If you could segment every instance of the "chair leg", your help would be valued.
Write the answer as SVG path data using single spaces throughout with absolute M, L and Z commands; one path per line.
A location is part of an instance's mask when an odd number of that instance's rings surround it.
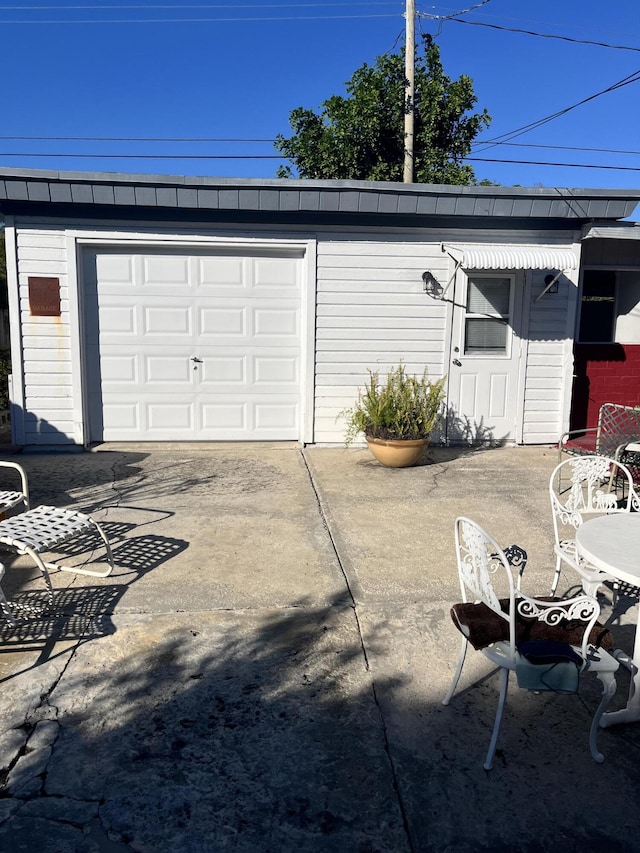
M 40 570 L 47 588 L 48 599 L 50 607 L 53 604 L 54 596 L 53 588 L 46 563 L 42 559 L 39 553 L 30 547 L 25 547 L 18 553 L 23 553 L 29 555 L 37 565 Z
M 561 559 L 558 555 L 556 562 L 556 566 L 554 575 L 551 587 L 551 595 L 555 596 L 560 577 L 561 569 Z
M 466 638 L 462 637 L 459 659 L 450 688 L 442 702 L 443 705 L 448 705 L 458 683 L 465 659 L 468 643 Z
M 1 587 L 0 588 L 0 613 L 10 625 L 14 626 L 17 624 L 15 616 L 9 604 Z M 0 563 L 0 579 L 4 574 L 4 566 Z
M 57 563 L 47 563 L 47 567 L 73 573 L 102 578 L 109 576 L 114 568 L 113 556 L 109 542 L 104 532 L 99 524 L 94 519 L 88 519 L 100 536 L 106 549 L 106 554 L 109 566 L 105 571 L 98 571 L 72 566 L 67 566 Z
M 501 684 L 499 700 L 496 715 L 493 732 L 484 765 L 484 770 L 491 770 L 499 731 L 500 727 L 507 693 L 509 676 L 509 669 L 503 667 L 501 671 Z
M 616 680 L 614 674 L 610 672 L 598 672 L 597 675 L 603 686 L 602 698 L 593 718 L 590 731 L 590 750 L 593 757 L 596 762 L 601 763 L 604 761 L 604 755 L 598 751 L 596 742 L 598 727 L 603 714 L 616 690 Z

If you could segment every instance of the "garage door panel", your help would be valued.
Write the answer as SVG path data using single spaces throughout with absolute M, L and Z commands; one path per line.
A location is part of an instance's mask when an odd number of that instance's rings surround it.
M 207 403 L 202 406 L 202 428 L 211 432 L 219 432 L 231 430 L 240 433 L 248 433 L 249 428 L 248 409 L 248 404 L 235 400 L 225 402 Z
M 230 386 L 246 386 L 248 382 L 247 365 L 247 357 L 244 353 L 239 355 L 225 354 L 217 356 L 203 358 L 201 383 L 205 385 Z
M 96 259 L 96 272 L 98 282 L 108 285 L 120 285 L 124 288 L 130 288 L 134 278 L 134 257 L 127 255 L 99 254 Z
M 298 366 L 298 360 L 294 354 L 289 357 L 284 356 L 278 357 L 256 356 L 254 360 L 255 367 L 254 376 L 255 386 L 265 390 L 273 390 L 273 385 L 282 386 L 282 391 L 291 393 L 292 389 L 297 387 L 299 383 Z
M 253 262 L 254 271 L 253 275 L 254 287 L 258 291 L 268 288 L 272 296 L 277 297 L 278 291 L 285 292 L 296 292 L 298 288 L 298 269 L 295 258 L 291 258 L 287 264 L 276 258 L 256 258 Z
M 116 402 L 109 402 L 105 401 L 103 409 L 105 423 L 109 423 L 109 430 L 111 435 L 118 435 L 119 433 L 134 434 L 139 434 L 142 425 L 141 420 L 140 404 L 133 399 L 132 401 Z
M 287 424 L 292 433 L 296 428 L 298 421 L 298 408 L 297 403 L 285 404 L 257 403 L 255 407 L 255 426 L 256 432 L 267 431 L 272 430 Z
M 102 382 L 105 384 L 118 383 L 116 384 L 138 385 L 140 380 L 140 373 L 138 367 L 138 357 L 134 355 L 104 355 L 101 362 L 101 370 Z
M 138 334 L 138 325 L 136 315 L 136 305 L 126 306 L 119 305 L 117 306 L 106 306 L 102 309 L 100 321 L 101 333 L 105 335 L 111 334 L 132 336 Z
M 144 375 L 146 384 L 152 384 L 161 385 L 169 383 L 177 383 L 184 386 L 193 385 L 193 379 L 194 367 L 192 362 L 181 355 L 177 356 L 165 355 L 152 355 L 144 357 Z
M 155 402 L 148 402 L 146 406 L 147 428 L 150 434 L 160 430 L 194 431 L 195 423 L 194 405 L 177 402 L 170 403 L 165 400 Z
M 144 307 L 143 312 L 143 335 L 165 335 L 173 338 L 187 336 L 192 340 L 193 332 L 193 311 L 192 307 L 160 306 L 154 307 Z
M 242 257 L 204 257 L 199 259 L 198 280 L 200 290 L 221 294 L 224 289 L 226 295 L 227 291 L 236 296 L 240 293 L 248 291 L 251 287 L 252 282 L 247 275 L 247 261 Z
M 288 308 L 255 308 L 253 312 L 253 320 L 254 336 L 259 337 L 264 336 L 272 338 L 276 336 L 280 338 L 299 339 L 299 309 L 286 307 Z
M 146 250 L 138 252 L 88 251 L 85 273 L 94 292 L 96 323 L 94 334 L 88 327 L 86 354 L 96 362 L 86 372 L 98 380 L 100 391 L 88 391 L 93 440 L 296 440 L 300 435 L 301 362 L 300 256 L 252 255 L 250 248 L 228 252 Z
M 164 254 L 156 256 L 153 255 L 143 258 L 142 269 L 142 278 L 141 282 L 143 287 L 156 286 L 178 288 L 182 290 L 191 285 L 190 266 L 190 261 L 188 257 L 183 255 L 175 255 Z
M 207 338 L 215 338 L 221 336 L 248 336 L 247 323 L 247 310 L 246 306 L 228 307 L 199 307 L 198 314 L 198 322 L 199 342 Z

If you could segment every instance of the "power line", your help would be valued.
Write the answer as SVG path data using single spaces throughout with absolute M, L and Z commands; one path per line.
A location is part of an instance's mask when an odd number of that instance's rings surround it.
M 486 18 L 497 18 L 508 21 L 513 21 L 516 26 L 526 23 L 533 27 L 544 27 L 553 23 L 548 19 L 539 20 L 541 19 L 522 18 L 522 16 L 512 16 L 502 13 L 493 15 L 490 11 L 484 14 Z M 573 22 L 574 28 L 586 31 L 596 30 L 600 36 L 606 35 L 611 36 L 622 36 L 620 31 L 605 29 L 601 22 L 596 28 L 587 25 L 583 19 L 577 18 Z M 461 14 L 453 12 L 443 17 L 447 18 Z M 629 29 L 627 29 L 623 35 L 629 35 Z M 607 24 L 611 22 L 607 20 Z
M 16 6 L 0 5 L 0 11 L 13 11 L 36 10 L 54 11 L 65 10 L 84 10 L 89 9 L 97 11 L 109 11 L 113 9 L 143 9 L 147 10 L 164 9 L 221 9 L 256 8 L 260 9 L 279 8 L 341 7 L 384 5 L 394 5 L 393 0 L 372 0 L 368 2 L 335 2 L 305 3 L 303 7 L 298 3 L 258 4 L 180 4 L 112 4 L 100 6 L 94 5 L 83 5 L 79 4 L 54 6 L 48 5 L 22 5 Z M 469 10 L 464 10 L 461 14 Z
M 64 25 L 111 24 L 152 24 L 207 23 L 227 23 L 278 22 L 293 21 L 304 22 L 322 20 L 343 20 L 366 19 L 393 18 L 401 17 L 400 13 L 383 13 L 379 14 L 312 15 L 282 16 L 240 17 L 184 18 L 98 19 L 32 20 L 34 19 L 20 20 L 1 20 L 1 25 L 32 25 L 36 26 L 49 25 Z
M 0 157 L 56 158 L 79 159 L 142 159 L 169 160 L 207 160 L 230 159 L 249 159 L 253 160 L 270 159 L 282 160 L 287 159 L 284 155 L 272 155 L 250 154 L 245 155 L 233 154 L 210 155 L 206 154 L 181 155 L 171 154 L 128 154 L 76 153 L 68 153 L 0 152 Z
M 462 10 L 445 15 L 439 15 L 417 12 L 417 16 L 427 17 L 441 21 L 452 19 L 460 15 L 468 13 L 488 4 L 492 0 L 481 0 L 481 1 L 472 6 Z
M 580 151 L 597 153 L 618 154 L 640 156 L 640 151 L 636 150 L 614 149 L 606 148 L 575 146 L 557 145 L 537 143 L 496 142 L 496 145 L 516 147 L 548 149 L 572 151 Z M 473 143 L 472 148 L 474 145 L 483 143 Z
M 427 19 L 446 20 L 452 20 L 456 22 L 473 26 L 483 27 L 513 33 L 525 34 L 537 37 L 564 41 L 576 44 L 604 47 L 610 49 L 640 52 L 640 48 L 622 45 L 618 45 L 597 41 L 581 39 L 567 36 L 544 33 L 524 29 L 502 26 L 483 22 L 471 21 L 455 17 L 447 16 L 443 18 L 425 13 L 417 13 Z
M 38 158 L 107 160 L 111 159 L 128 160 L 202 160 L 206 161 L 219 160 L 283 160 L 288 158 L 280 155 L 241 154 L 201 155 L 151 154 L 111 154 L 97 153 L 93 154 L 81 153 L 70 153 L 0 152 L 0 157 L 9 158 Z M 487 158 L 471 156 L 464 158 L 465 161 L 520 165 L 530 165 L 552 167 L 577 168 L 628 171 L 640 171 L 640 167 L 562 162 L 522 160 L 517 159 Z
M 189 143 L 275 143 L 275 138 L 221 138 L 199 137 L 192 138 L 182 137 L 87 137 L 65 136 L 0 136 L 0 140 L 33 141 L 62 141 L 95 142 L 138 142 L 151 143 L 166 142 Z
M 622 87 L 640 80 L 640 71 L 639 69 L 621 80 L 602 90 L 594 94 L 589 96 L 574 104 L 555 113 L 510 131 L 488 140 L 481 141 L 477 144 L 485 144 L 489 146 L 510 140 L 539 127 L 559 117 L 596 98 Z
M 465 160 L 476 162 L 483 162 L 508 164 L 544 166 L 571 168 L 597 169 L 610 170 L 633 171 L 640 172 L 640 167 L 587 164 L 573 163 L 566 163 L 542 161 L 516 160 L 493 158 L 467 157 Z
M 34 136 L 0 135 L 0 141 L 43 141 L 81 142 L 144 143 L 218 144 L 275 144 L 275 138 L 207 137 L 118 137 L 96 136 Z M 521 143 L 504 141 L 491 144 L 512 147 L 573 151 L 640 156 L 640 150 L 618 149 L 595 147 L 561 145 L 538 143 Z M 489 143 L 475 142 L 472 147 Z M 132 153 L 131 157 L 137 156 Z

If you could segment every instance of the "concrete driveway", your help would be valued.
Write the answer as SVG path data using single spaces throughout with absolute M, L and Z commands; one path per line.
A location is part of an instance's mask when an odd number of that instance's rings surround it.
M 405 470 L 381 468 L 363 449 L 221 444 L 108 446 L 87 454 L 22 454 L 17 458 L 29 472 L 33 504 L 72 505 L 95 516 L 111 538 L 118 570 L 104 580 L 63 573 L 55 574 L 56 609 L 22 630 L 2 629 L 0 755 L 4 781 L 0 801 L 0 851 L 185 853 L 323 851 L 410 853 L 421 851 L 637 851 L 640 847 L 636 815 L 640 768 L 640 726 L 622 726 L 599 733 L 605 764 L 591 760 L 587 733 L 598 698 L 597 679 L 587 677 L 580 695 L 532 694 L 511 687 L 493 771 L 482 770 L 496 706 L 497 683 L 481 655 L 469 655 L 459 694 L 446 709 L 442 705 L 460 642 L 448 614 L 459 593 L 453 546 L 453 521 L 460 513 L 476 519 L 506 545 L 516 541 L 530 553 L 524 586 L 536 594 L 548 591 L 553 563 L 547 484 L 557 456 L 551 448 L 506 448 L 481 451 L 431 450 L 421 466 Z M 27 559 L 6 557 L 5 592 L 19 601 L 42 597 L 42 584 Z M 623 599 L 616 632 L 618 645 L 631 651 L 636 609 Z M 622 671 L 613 707 L 622 706 L 629 677 Z

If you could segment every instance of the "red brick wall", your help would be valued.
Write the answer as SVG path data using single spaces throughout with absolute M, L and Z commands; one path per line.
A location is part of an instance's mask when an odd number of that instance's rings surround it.
M 571 417 L 571 430 L 597 426 L 599 408 L 605 401 L 630 405 L 640 404 L 640 344 L 633 345 L 611 344 L 574 344 L 575 372 Z

